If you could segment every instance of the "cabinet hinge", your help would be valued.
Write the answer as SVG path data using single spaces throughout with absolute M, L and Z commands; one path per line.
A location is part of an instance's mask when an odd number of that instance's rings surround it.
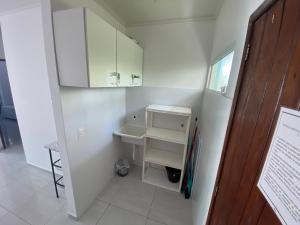
M 247 61 L 249 56 L 250 48 L 251 50 L 251 46 L 249 43 L 246 50 L 246 52 L 245 56 L 244 61 Z
M 216 186 L 215 188 L 214 197 L 216 197 L 218 193 L 219 187 L 220 186 Z

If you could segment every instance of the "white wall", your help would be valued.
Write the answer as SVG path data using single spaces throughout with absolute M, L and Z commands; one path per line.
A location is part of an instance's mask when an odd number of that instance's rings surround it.
M 199 113 L 206 76 L 208 69 L 212 44 L 215 21 L 211 20 L 201 21 L 150 25 L 133 27 L 129 27 L 128 31 L 141 45 L 144 49 L 144 58 L 143 87 L 133 88 L 126 89 L 126 104 L 127 122 L 140 125 L 144 125 L 145 115 L 145 107 L 150 104 L 156 104 L 173 105 L 191 107 L 193 112 L 192 124 L 194 119 Z M 141 165 L 142 155 L 138 150 L 135 164 Z M 128 148 L 127 154 L 129 159 L 131 155 L 131 148 Z M 133 120 L 133 115 L 137 116 L 137 120 Z
M 110 12 L 105 8 L 102 6 L 104 4 L 102 0 L 98 0 L 97 4 L 94 0 L 52 0 L 52 7 L 53 11 L 63 10 L 78 7 L 83 7 L 88 8 L 92 11 L 98 15 L 107 22 L 118 29 L 119 30 L 125 33 L 126 33 L 126 29 L 124 25 L 124 23 L 120 18 L 115 15 L 112 15 L 112 12 Z M 101 5 L 98 3 L 102 3 L 102 5 Z
M 201 145 L 201 151 L 198 159 L 193 190 L 194 210 L 195 224 L 200 225 L 204 225 L 205 223 L 215 182 L 216 175 L 218 168 L 226 130 L 232 102 L 232 100 L 218 95 L 210 91 L 205 91 L 201 107 L 200 118 L 200 134 L 202 142 Z
M 39 6 L 41 0 L 12 0 L 6 1 L 8 0 L 3 0 L 1 1 L 0 2 L 0 17 L 10 13 L 19 11 L 23 9 L 31 8 L 34 6 Z M 1 30 L 0 28 L 0 59 L 4 59 L 4 51 L 3 47 Z
M 58 79 L 56 62 L 54 41 L 52 21 L 52 15 L 51 0 L 43 0 L 41 3 L 41 11 L 43 26 L 43 30 L 45 53 L 45 59 L 46 57 L 48 75 L 50 88 L 50 92 L 52 100 L 52 105 L 54 114 L 54 118 L 56 125 L 56 129 L 59 146 L 60 153 L 60 157 L 62 161 L 62 167 L 64 178 L 65 189 L 65 193 L 67 201 L 67 208 L 68 214 L 75 217 L 76 215 L 76 208 L 75 204 L 73 186 L 70 167 L 69 156 L 67 149 L 66 142 L 65 132 L 64 121 L 62 110 L 60 90 L 58 83 Z
M 33 6 L 39 6 L 40 4 L 40 0 L 8 0 L 10 1 L 5 0 L 1 0 L 0 3 L 0 16 L 4 15 L 8 13 L 10 13 L 14 11 L 17 11 L 21 9 L 31 8 Z
M 119 128 L 125 116 L 125 88 L 91 89 L 61 88 L 63 113 L 64 117 L 66 138 L 72 177 L 77 214 L 78 217 L 84 212 L 108 183 L 114 175 L 114 164 L 121 154 L 123 149 L 119 146 L 119 140 L 114 138 L 113 132 Z M 78 129 L 85 129 L 85 134 L 81 136 Z
M 206 21 L 201 21 L 165 24 L 144 26 L 134 27 L 130 27 L 128 30 L 134 38 L 138 40 L 144 49 L 144 56 L 143 85 L 149 87 L 170 87 L 174 88 L 199 89 L 203 90 L 207 73 L 211 50 L 214 26 L 214 20 L 208 20 Z
M 72 216 L 76 217 L 80 217 L 92 203 L 98 195 L 114 176 L 114 164 L 123 152 L 118 139 L 114 139 L 113 132 L 119 128 L 125 117 L 125 88 L 104 88 L 94 89 L 72 88 L 65 88 L 61 87 L 60 92 L 62 103 L 63 116 L 66 139 L 66 148 L 68 160 L 70 168 L 70 174 L 74 195 L 74 212 L 70 211 Z M 103 8 L 91 0 L 53 0 L 53 11 L 77 7 L 87 7 L 111 24 L 121 30 L 126 30 L 116 18 L 112 16 Z M 84 129 L 85 134 L 81 136 L 79 134 L 79 129 Z
M 225 97 L 210 91 L 206 90 L 203 97 L 203 103 L 201 107 L 200 119 L 201 135 L 203 143 L 201 153 L 199 156 L 197 172 L 193 189 L 194 208 L 194 224 L 201 225 L 205 224 L 209 208 L 214 186 L 223 144 L 229 117 L 240 65 L 245 40 L 249 18 L 251 14 L 264 0 L 225 0 L 219 15 L 217 19 L 213 47 L 211 61 L 221 54 L 229 47 L 234 46 L 235 53 L 228 90 Z
M 225 50 L 233 44 L 235 52 L 234 61 L 232 67 L 232 72 L 230 78 L 228 90 L 226 94 L 229 98 L 233 98 L 237 80 L 239 70 L 246 36 L 249 18 L 251 14 L 255 11 L 264 0 L 225 0 L 221 10 L 217 21 L 212 52 L 212 59 L 213 59 L 223 54 L 224 50 Z M 235 13 L 233 15 L 233 8 Z
M 27 162 L 43 169 L 50 170 L 50 165 L 48 153 L 44 148 L 45 144 L 49 143 L 57 139 L 50 94 L 48 76 L 46 68 L 45 52 L 43 38 L 43 30 L 41 18 L 41 11 L 40 7 L 33 8 L 8 14 L 1 17 L 1 27 L 3 38 L 9 78 L 22 140 Z
M 195 116 L 198 116 L 201 103 L 202 90 L 198 89 L 169 88 L 155 87 L 138 87 L 134 88 L 126 88 L 126 116 L 127 114 L 126 122 L 132 124 L 141 126 L 145 126 L 145 107 L 151 104 L 174 105 L 180 106 L 191 107 L 193 112 L 192 123 L 194 123 Z M 142 166 L 142 147 L 139 147 L 136 153 L 136 161 L 132 163 Z M 132 145 L 127 146 L 127 157 L 131 160 L 132 156 Z M 133 117 L 136 116 L 136 119 Z

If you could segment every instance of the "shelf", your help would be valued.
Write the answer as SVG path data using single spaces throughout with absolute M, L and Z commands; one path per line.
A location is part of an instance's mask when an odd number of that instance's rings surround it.
M 182 161 L 183 159 L 182 154 L 172 152 L 163 150 L 153 149 L 148 149 L 145 154 L 145 161 L 152 163 L 153 163 L 164 166 L 168 166 L 173 168 L 182 169 Z
M 145 136 L 151 138 L 164 141 L 176 143 L 181 144 L 186 144 L 186 136 L 185 132 L 171 130 L 167 129 L 157 128 L 151 127 L 153 128 L 147 128 Z
M 182 178 L 184 173 L 184 169 L 183 163 L 186 159 L 187 146 L 188 132 L 190 128 L 191 112 L 191 108 L 184 107 L 157 105 L 149 105 L 146 109 L 146 125 L 144 153 L 143 156 L 143 182 L 173 191 L 179 192 L 182 184 Z M 181 170 L 181 177 L 180 182 L 176 183 L 169 182 L 166 170 L 165 171 L 165 166 Z M 155 164 L 158 167 L 154 167 Z
M 164 113 L 176 115 L 189 116 L 191 115 L 191 108 L 180 107 L 174 106 L 154 105 L 149 105 L 146 109 L 147 111 L 152 112 Z
M 179 183 L 170 183 L 168 179 L 166 170 L 162 169 L 152 168 L 154 167 L 149 167 L 146 172 L 144 176 L 143 182 L 163 188 L 173 191 L 175 191 L 179 192 Z

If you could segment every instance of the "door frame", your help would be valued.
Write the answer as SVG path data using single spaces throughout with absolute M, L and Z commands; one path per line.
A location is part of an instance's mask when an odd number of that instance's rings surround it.
M 1 126 L 0 127 L 0 139 L 2 143 L 2 144 L 4 151 L 7 147 L 6 142 L 5 144 L 5 139 L 3 134 Z M 6 60 L 1 58 L 0 57 L 0 62 L 6 62 Z M 0 108 L 1 111 L 1 107 Z M 1 106 L 1 103 L 0 105 Z
M 249 49 L 253 32 L 254 23 L 275 4 L 279 0 L 265 0 L 252 14 L 249 19 L 247 33 L 243 52 L 242 57 L 237 83 L 235 92 L 232 105 L 228 124 L 227 126 L 225 138 L 222 150 L 221 157 L 218 170 L 213 193 L 207 218 L 206 225 L 210 225 L 216 201 L 216 198 L 224 166 L 225 162 L 225 158 L 229 142 L 230 133 L 232 132 L 233 119 L 236 113 L 237 101 L 241 92 L 241 88 L 244 78 L 245 73 L 245 69 L 247 62 L 246 58 L 249 53 Z

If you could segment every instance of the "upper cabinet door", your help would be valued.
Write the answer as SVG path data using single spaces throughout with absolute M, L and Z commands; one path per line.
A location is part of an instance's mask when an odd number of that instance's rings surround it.
M 141 86 L 142 84 L 143 57 L 143 50 L 136 42 L 117 30 L 117 72 L 120 76 L 120 86 Z
M 54 12 L 53 19 L 54 31 L 56 52 L 57 62 L 59 77 L 59 81 L 61 86 L 79 87 L 89 87 L 88 75 L 88 71 L 86 49 L 85 27 L 84 16 L 84 8 L 77 8 L 61 11 Z
M 86 41 L 87 47 L 88 61 L 89 79 L 90 87 L 111 87 L 120 85 L 120 79 L 116 71 L 117 68 L 116 63 L 117 56 L 116 53 L 116 40 L 117 30 L 113 27 L 107 23 L 95 14 L 88 10 L 86 10 L 86 16 L 85 14 L 86 22 Z

